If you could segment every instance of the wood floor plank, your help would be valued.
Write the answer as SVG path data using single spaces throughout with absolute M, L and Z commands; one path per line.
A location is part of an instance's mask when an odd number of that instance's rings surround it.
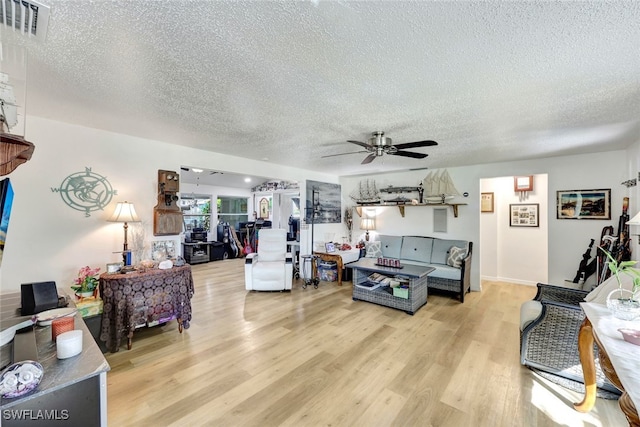
M 121 426 L 171 425 L 180 426 L 437 426 L 529 426 L 533 427 L 574 426 L 606 427 L 626 424 L 617 402 L 599 399 L 591 414 L 576 413 L 571 404 L 582 396 L 549 383 L 519 364 L 519 306 L 535 295 L 535 287 L 488 281 L 483 282 L 483 291 L 468 294 L 463 305 L 447 294 L 429 294 L 428 303 L 413 315 L 351 298 L 351 282 L 344 282 L 343 287 L 327 282 L 303 290 L 297 279 L 291 292 L 247 292 L 244 287 L 244 259 L 233 259 L 192 266 L 195 288 L 192 326 L 179 334 L 176 322 L 135 331 L 133 348 L 105 355 L 112 368 L 108 375 L 108 425 Z

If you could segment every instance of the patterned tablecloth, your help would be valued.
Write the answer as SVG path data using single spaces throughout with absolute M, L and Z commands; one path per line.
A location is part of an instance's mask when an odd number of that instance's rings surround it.
M 172 319 L 178 319 L 180 330 L 189 328 L 189 323 L 192 317 L 191 308 L 191 299 L 194 293 L 194 288 L 190 264 L 165 270 L 154 269 L 126 274 L 101 274 L 100 279 L 100 294 L 104 303 L 100 339 L 106 342 L 107 349 L 112 352 L 118 351 L 123 334 L 128 337 L 130 347 L 134 330 L 138 327 L 166 322 Z

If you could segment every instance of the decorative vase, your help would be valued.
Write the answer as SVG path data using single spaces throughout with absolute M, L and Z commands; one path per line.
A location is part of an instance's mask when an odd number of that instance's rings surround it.
M 75 294 L 78 299 L 89 298 L 93 297 L 96 292 L 96 290 L 92 290 L 94 291 L 76 291 Z
M 633 320 L 640 317 L 640 301 L 636 295 L 632 291 L 625 289 L 615 289 L 608 294 L 607 299 L 607 307 L 611 312 L 614 317 L 623 320 Z

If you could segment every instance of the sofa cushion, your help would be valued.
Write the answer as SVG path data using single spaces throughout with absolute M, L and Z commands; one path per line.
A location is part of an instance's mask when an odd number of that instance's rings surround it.
M 460 268 L 453 267 L 445 265 L 435 264 L 427 265 L 436 269 L 433 272 L 429 273 L 428 277 L 436 277 L 444 279 L 459 280 L 461 279 L 461 272 Z
M 433 249 L 430 260 L 431 264 L 442 264 L 446 265 L 450 250 L 453 245 L 460 248 L 464 248 L 466 253 L 469 244 L 465 241 L 461 240 L 433 239 Z
M 391 258 L 399 259 L 400 257 L 402 242 L 402 236 L 379 235 L 379 239 L 381 244 L 382 257 Z
M 366 241 L 365 244 L 366 253 L 365 257 L 370 258 L 377 258 L 381 256 L 382 256 L 381 247 L 381 242 L 379 241 Z
M 400 258 L 403 260 L 429 262 L 431 258 L 431 254 L 433 242 L 434 239 L 429 237 L 411 236 L 403 236 Z M 445 264 L 446 260 L 442 263 Z
M 466 255 L 466 250 L 463 248 L 452 246 L 449 251 L 449 254 L 447 258 L 447 265 L 458 268 L 462 267 L 462 261 Z

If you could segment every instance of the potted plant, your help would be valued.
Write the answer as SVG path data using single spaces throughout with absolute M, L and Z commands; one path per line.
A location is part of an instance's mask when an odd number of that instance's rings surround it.
M 97 275 L 101 268 L 97 268 L 91 269 L 88 265 L 79 269 L 78 276 L 75 280 L 75 285 L 72 285 L 71 288 L 79 298 L 85 298 L 95 296 L 99 283 Z
M 640 316 L 640 270 L 633 267 L 638 261 L 624 261 L 618 262 L 610 253 L 599 247 L 609 260 L 605 263 L 618 283 L 618 288 L 611 291 L 607 297 L 607 306 L 615 317 L 625 320 L 633 320 Z M 634 280 L 631 289 L 624 288 L 620 277 L 621 274 L 626 274 Z

